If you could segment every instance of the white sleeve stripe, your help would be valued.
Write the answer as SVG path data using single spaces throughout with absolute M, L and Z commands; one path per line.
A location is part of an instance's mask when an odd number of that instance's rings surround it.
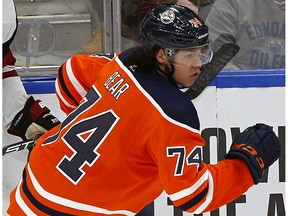
M 202 178 L 199 178 L 197 182 L 190 187 L 182 190 L 173 194 L 170 194 L 169 197 L 172 201 L 175 201 L 187 196 L 188 196 L 193 193 L 206 181 L 207 181 L 209 173 L 209 172 L 207 169 L 206 172 L 200 177 Z
M 23 200 L 20 193 L 20 185 L 22 184 L 22 180 L 21 180 L 17 187 L 15 197 L 17 204 L 21 207 L 22 211 L 24 211 L 25 214 L 31 216 L 36 216 L 38 215 L 34 213 L 26 204 Z
M 85 96 L 87 92 L 82 86 L 79 82 L 74 75 L 71 65 L 71 59 L 72 58 L 68 59 L 66 63 L 66 67 L 67 75 L 71 83 L 72 83 L 76 90 L 81 96 L 81 98 Z
M 56 79 L 55 85 L 55 89 L 57 94 L 61 100 L 66 106 L 74 109 L 75 108 L 77 107 L 70 104 L 70 103 L 65 100 L 60 91 L 58 84 L 58 79 Z
M 35 177 L 33 173 L 29 164 L 28 162 L 27 167 L 27 169 L 33 186 L 40 196 L 41 196 L 46 199 L 59 205 L 60 205 L 75 209 L 85 211 L 96 213 L 99 213 L 109 215 L 119 214 L 120 215 L 134 216 L 136 213 L 126 210 L 110 210 L 90 205 L 83 203 L 81 203 L 71 200 L 61 197 L 44 190 Z
M 199 214 L 204 211 L 211 202 L 213 198 L 214 190 L 214 182 L 212 174 L 208 171 L 209 175 L 208 180 L 209 185 L 207 194 L 205 202 L 200 205 L 194 212 L 194 214 Z
M 4 72 L 2 73 L 9 72 L 17 69 L 16 68 L 14 65 L 6 65 L 6 66 L 2 68 L 2 72 Z

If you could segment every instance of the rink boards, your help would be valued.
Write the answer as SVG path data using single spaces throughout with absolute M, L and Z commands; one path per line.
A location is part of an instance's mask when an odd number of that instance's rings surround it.
M 269 70 L 261 71 L 222 71 L 204 92 L 197 98 L 193 102 L 197 108 L 201 125 L 201 133 L 206 142 L 206 146 L 204 149 L 204 161 L 208 163 L 215 163 L 223 158 L 230 146 L 233 136 L 247 127 L 257 123 L 265 123 L 271 125 L 280 138 L 282 150 L 282 154 L 279 160 L 270 167 L 265 173 L 259 184 L 253 187 L 235 201 L 212 212 L 203 214 L 203 216 L 273 216 L 285 216 L 285 210 L 285 118 L 285 70 Z M 22 79 L 27 92 L 42 100 L 60 120 L 64 119 L 65 115 L 60 109 L 55 94 L 55 76 L 48 76 L 46 77 L 28 78 Z M 164 193 L 149 206 L 154 209 L 154 216 L 177 216 L 194 215 L 192 214 L 184 213 L 174 208 L 164 191 Z

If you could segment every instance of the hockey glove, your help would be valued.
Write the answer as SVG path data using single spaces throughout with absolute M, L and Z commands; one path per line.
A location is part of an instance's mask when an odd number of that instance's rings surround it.
M 259 180 L 262 176 L 263 170 L 273 164 L 280 156 L 280 145 L 279 140 L 275 133 L 273 132 L 272 127 L 264 124 L 257 124 L 252 127 L 249 127 L 241 133 L 237 135 L 233 142 L 229 151 L 224 158 L 237 158 L 241 159 L 245 161 L 248 167 L 253 178 L 255 184 L 258 184 Z
M 39 100 L 35 100 L 31 95 L 27 100 L 25 104 L 23 109 L 19 112 L 16 115 L 13 119 L 11 124 L 7 131 L 11 134 L 21 137 L 24 141 L 30 139 L 34 138 L 43 134 L 57 125 L 61 122 L 49 112 L 51 111 Z

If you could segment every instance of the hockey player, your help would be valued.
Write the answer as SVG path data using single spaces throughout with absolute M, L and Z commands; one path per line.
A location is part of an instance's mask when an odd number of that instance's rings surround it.
M 3 80 L 3 125 L 8 129 L 8 133 L 18 136 L 24 140 L 30 139 L 42 134 L 60 123 L 59 120 L 50 114 L 50 110 L 39 100 L 35 100 L 32 96 L 28 96 L 26 93 L 22 83 L 16 71 L 15 66 L 16 59 L 10 49 L 10 46 L 16 34 L 18 23 L 14 3 L 10 0 L 4 0 L 4 5 L 5 9 L 3 15 L 3 41 L 2 45 L 3 51 L 3 56 L 2 60 L 3 66 L 2 70 Z
M 56 82 L 56 92 L 62 108 L 69 115 L 63 122 L 39 138 L 24 170 L 22 180 L 12 193 L 8 213 L 14 215 L 134 215 L 155 199 L 165 190 L 175 205 L 184 211 L 196 213 L 211 211 L 237 198 L 260 179 L 264 170 L 279 158 L 280 152 L 279 140 L 270 127 L 264 124 L 258 124 L 248 128 L 236 137 L 225 159 L 214 165 L 203 163 L 202 158 L 202 148 L 205 144 L 199 132 L 199 120 L 195 107 L 178 88 L 177 84 L 188 86 L 194 82 L 202 65 L 210 61 L 212 55 L 208 39 L 208 29 L 202 20 L 190 9 L 177 5 L 162 5 L 155 8 L 145 16 L 141 26 L 141 35 L 143 46 L 130 49 L 120 54 L 102 55 L 75 55 L 60 67 Z

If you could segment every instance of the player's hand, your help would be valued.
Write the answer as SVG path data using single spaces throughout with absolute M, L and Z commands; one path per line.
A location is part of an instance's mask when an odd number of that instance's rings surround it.
M 254 180 L 254 184 L 258 184 L 259 180 L 262 176 L 263 170 L 273 164 L 280 156 L 280 145 L 279 140 L 275 133 L 273 132 L 272 127 L 264 124 L 257 124 L 252 127 L 249 127 L 241 133 L 234 139 L 229 152 L 226 154 L 225 158 L 237 158 L 241 159 L 245 161 L 249 169 Z
M 16 115 L 13 119 L 11 124 L 7 131 L 11 134 L 21 137 L 24 141 L 30 139 L 35 138 L 45 133 L 46 131 L 51 129 L 61 123 L 56 117 L 51 114 L 49 109 L 39 100 L 35 100 L 31 95 L 27 100 L 23 109 L 19 112 Z

